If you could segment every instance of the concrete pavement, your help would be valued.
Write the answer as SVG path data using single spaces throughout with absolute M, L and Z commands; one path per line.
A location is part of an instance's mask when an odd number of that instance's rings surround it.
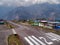
M 7 31 L 3 30 L 5 31 L 0 31 L 0 45 L 8 45 L 8 36 L 12 34 L 12 31 L 10 30 L 5 30 Z
M 19 27 L 20 28 L 16 28 L 14 29 L 15 31 L 14 32 L 18 34 L 22 40 L 22 41 L 24 44 L 25 45 L 60 45 L 60 36 L 56 34 L 52 33 L 48 32 L 50 33 L 46 33 L 40 30 L 39 32 L 38 30 L 31 27 L 21 25 L 11 22 L 9 23 L 11 23 Z
M 0 45 L 8 45 L 8 40 L 7 40 L 9 35 L 13 34 L 12 33 L 12 31 L 7 27 L 5 26 L 7 25 L 0 25 Z

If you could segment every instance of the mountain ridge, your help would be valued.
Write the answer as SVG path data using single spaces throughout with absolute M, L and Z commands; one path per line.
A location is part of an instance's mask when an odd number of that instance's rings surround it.
M 44 4 L 35 4 L 35 5 L 32 5 L 27 7 L 22 6 L 22 7 L 17 7 L 17 8 L 15 8 L 15 9 L 8 13 L 9 15 L 8 15 L 8 19 L 10 18 L 10 19 L 16 19 L 16 15 L 19 19 L 36 19 L 36 18 L 47 18 L 48 19 L 48 18 L 55 18 L 55 19 L 60 19 L 60 5 L 59 4 L 49 4 L 49 3 L 44 3 Z M 11 18 L 10 17 L 11 17 Z

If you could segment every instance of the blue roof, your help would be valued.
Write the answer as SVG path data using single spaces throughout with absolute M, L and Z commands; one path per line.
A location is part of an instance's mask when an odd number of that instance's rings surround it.
M 60 22 L 48 22 L 49 23 L 54 23 L 52 24 L 57 23 L 58 24 L 59 23 L 60 23 Z

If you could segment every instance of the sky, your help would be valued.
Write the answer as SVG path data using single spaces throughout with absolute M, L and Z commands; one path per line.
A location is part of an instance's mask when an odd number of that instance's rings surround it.
M 0 0 L 0 5 L 4 5 L 11 6 L 25 6 L 35 4 L 37 3 L 38 4 L 47 2 L 51 4 L 60 4 L 60 0 Z

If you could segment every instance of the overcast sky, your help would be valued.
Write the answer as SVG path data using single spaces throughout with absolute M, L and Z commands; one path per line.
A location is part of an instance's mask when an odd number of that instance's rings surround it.
M 33 4 L 37 3 L 40 4 L 38 3 L 43 3 L 47 2 L 51 4 L 59 4 L 60 2 L 60 0 L 0 0 L 0 5 L 4 5 L 11 6 L 24 6 Z

